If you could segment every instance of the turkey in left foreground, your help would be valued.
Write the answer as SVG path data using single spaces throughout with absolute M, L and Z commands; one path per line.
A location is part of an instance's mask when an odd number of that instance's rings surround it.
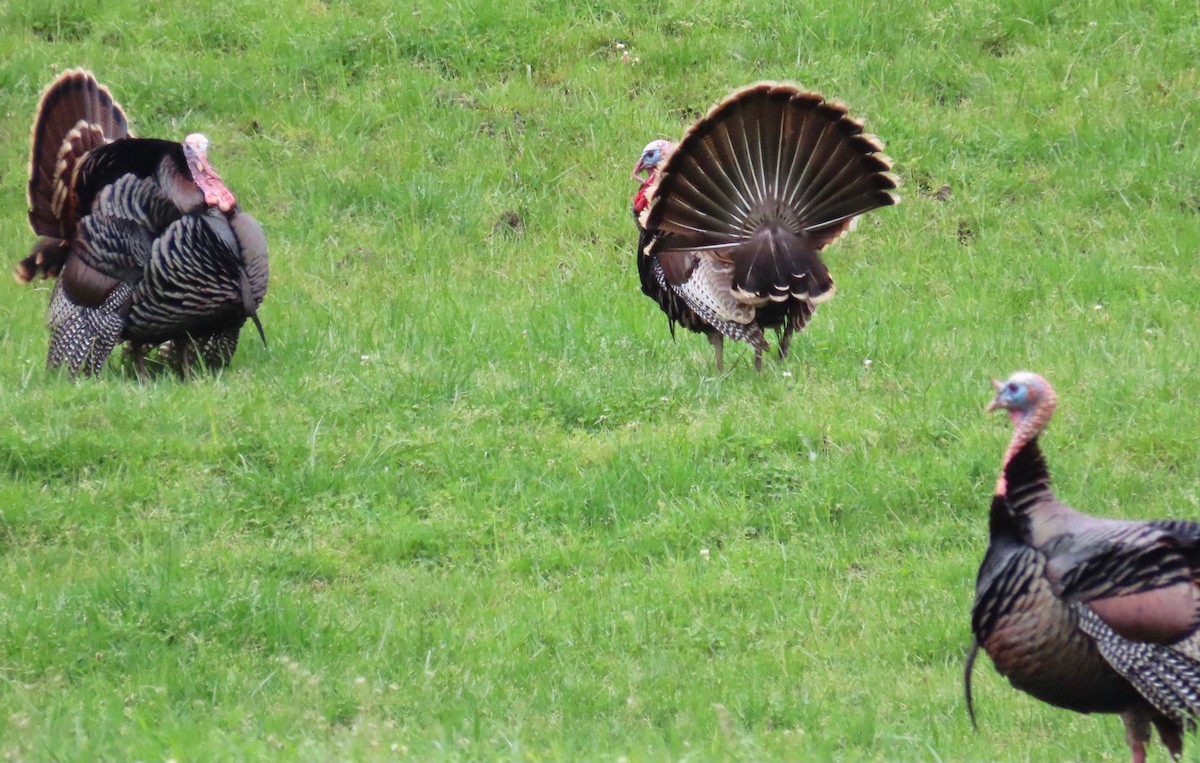
M 995 382 L 996 395 L 987 410 L 1006 409 L 1014 426 L 991 503 L 988 547 L 979 572 L 971 622 L 974 638 L 964 675 L 968 707 L 973 717 L 969 676 L 979 646 L 1012 685 L 1049 704 L 1083 713 L 1112 713 L 1121 715 L 1134 763 L 1144 763 L 1152 724 L 1173 757 L 1182 755 L 1182 730 L 1193 728 L 1200 709 L 1200 523 L 1183 520 L 1128 521 L 1092 517 L 1057 500 L 1038 442 L 1056 407 L 1057 398 L 1049 383 L 1039 375 L 1019 371 L 1003 383 Z
M 48 366 L 66 365 L 71 375 L 98 373 L 117 342 L 128 341 L 141 374 L 146 353 L 163 344 L 166 361 L 185 373 L 200 360 L 209 368 L 223 367 L 235 353 L 241 327 L 250 318 L 263 336 L 256 310 L 266 293 L 268 273 L 266 240 L 260 225 L 242 210 L 207 158 L 208 141 L 202 134 L 189 135 L 182 143 L 132 137 L 123 110 L 87 70 L 77 69 L 64 72 L 44 92 L 34 122 L 28 192 L 30 225 L 40 238 L 15 270 L 18 281 L 57 276 L 46 320 L 51 330 Z
M 768 348 L 762 329 L 777 329 L 780 357 L 786 357 L 792 333 L 803 328 L 818 304 L 832 298 L 835 286 L 819 252 L 852 228 L 858 215 L 897 202 L 897 181 L 877 139 L 863 132 L 863 123 L 847 115 L 847 108 L 787 83 L 762 82 L 732 93 L 688 129 L 679 144 L 657 139 L 645 147 L 634 169 L 634 179 L 641 183 L 632 204 L 639 231 L 637 262 L 642 292 L 656 301 L 667 315 L 673 333 L 675 323 L 707 336 L 714 348 L 717 371 L 723 370 L 723 337 L 744 341 L 755 349 L 755 367 L 760 369 L 762 352 Z

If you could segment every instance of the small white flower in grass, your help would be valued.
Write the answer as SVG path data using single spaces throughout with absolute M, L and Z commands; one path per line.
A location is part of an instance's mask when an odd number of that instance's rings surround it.
M 702 559 L 706 560 L 710 560 L 710 550 L 706 547 L 700 549 L 700 555 Z
M 624 50 L 626 46 L 623 42 L 617 42 L 615 45 L 617 49 L 622 50 Z
M 1102 303 L 1098 303 L 1093 306 L 1093 310 L 1094 310 L 1098 311 L 1103 309 L 1103 307 Z
M 367 678 L 359 676 L 355 678 L 354 683 L 359 686 L 365 685 L 367 682 Z
M 794 374 L 790 371 L 783 371 L 781 375 L 785 378 L 791 378 Z
M 868 358 L 865 358 L 863 362 L 864 367 L 869 369 L 872 365 L 873 363 L 872 359 Z
M 371 359 L 371 356 L 367 354 L 360 355 L 360 362 L 364 364 L 368 363 Z

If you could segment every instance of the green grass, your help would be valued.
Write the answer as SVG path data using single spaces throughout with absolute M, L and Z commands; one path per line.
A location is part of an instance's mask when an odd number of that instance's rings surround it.
M 138 384 L 118 369 L 74 385 L 44 371 L 46 285 L 4 287 L 0 316 L 0 757 L 11 760 L 798 760 L 1124 760 L 1120 721 L 1050 709 L 1008 687 L 985 659 L 976 670 L 980 732 L 970 730 L 959 683 L 975 574 L 986 543 L 986 505 L 1009 425 L 983 413 L 991 377 L 1033 368 L 1057 385 L 1063 404 L 1044 445 L 1063 498 L 1111 517 L 1200 517 L 1200 306 L 1199 12 L 1194 3 L 1043 0 L 803 3 L 550 3 L 230 2 L 167 5 L 116 0 L 9 0 L 0 10 L 0 229 L 14 264 L 32 240 L 24 218 L 28 131 L 40 90 L 62 68 L 86 65 L 110 86 L 142 136 L 209 135 L 214 163 L 271 239 L 272 284 L 262 311 L 269 352 L 248 335 L 232 366 L 217 378 Z M 701 337 L 670 339 L 664 318 L 635 283 L 630 168 L 648 139 L 678 136 L 692 117 L 735 87 L 760 78 L 791 79 L 846 101 L 887 143 L 904 183 L 902 205 L 873 214 L 828 256 L 840 293 L 793 343 L 793 359 L 755 375 L 745 351 L 727 352 L 732 370 L 717 377 Z

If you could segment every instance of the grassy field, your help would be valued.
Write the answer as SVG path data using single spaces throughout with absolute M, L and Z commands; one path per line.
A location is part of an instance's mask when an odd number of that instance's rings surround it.
M 1053 710 L 1011 689 L 984 659 L 976 670 L 980 732 L 971 732 L 960 690 L 974 578 L 986 544 L 986 507 L 1009 424 L 983 414 L 991 377 L 1028 367 L 1049 377 L 1063 402 L 1044 444 L 1063 499 L 1106 516 L 1200 518 L 1200 258 L 1200 11 L 1194 2 L 930 2 L 690 3 L 341 2 L 242 0 L 172 5 L 115 0 L 8 0 L 0 9 L 0 237 L 13 264 L 33 241 L 24 216 L 29 127 L 41 88 L 65 67 L 88 66 L 115 92 L 140 136 L 209 135 L 214 164 L 271 238 L 272 280 L 262 311 L 269 351 L 248 332 L 231 368 L 217 378 L 140 384 L 115 363 L 101 379 L 73 384 L 45 372 L 47 285 L 6 284 L 0 305 L 0 758 L 8 760 L 968 760 L 1127 759 L 1120 721 Z M 741 346 L 718 377 L 703 338 L 670 338 L 664 316 L 637 289 L 629 171 L 647 140 L 673 136 L 730 89 L 762 78 L 793 80 L 846 101 L 886 142 L 904 184 L 902 205 L 873 214 L 828 256 L 840 292 L 793 343 L 793 358 L 756 374 Z

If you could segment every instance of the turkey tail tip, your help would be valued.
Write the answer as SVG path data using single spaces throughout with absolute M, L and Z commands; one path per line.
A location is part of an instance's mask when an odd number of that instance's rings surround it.
M 899 204 L 903 198 L 899 194 L 895 192 L 896 186 L 890 189 L 884 190 L 880 196 L 881 206 L 890 206 Z
M 853 133 L 861 132 L 864 125 L 862 121 L 849 116 L 849 105 L 839 100 L 827 98 L 819 108 L 829 115 L 836 116 L 830 120 L 834 124 L 834 128 Z
M 65 82 L 71 81 L 95 83 L 99 85 L 98 81 L 93 72 L 86 68 L 82 67 L 77 67 L 65 70 L 61 73 L 45 88 L 44 93 L 50 91 Z
M 18 282 L 27 283 L 35 279 L 39 274 L 44 278 L 53 278 L 59 275 L 70 253 L 70 242 L 66 240 L 48 236 L 42 236 L 35 243 L 30 254 L 18 262 L 13 271 L 14 276 Z
M 47 89 L 62 81 L 75 79 L 96 81 L 95 75 L 88 69 L 84 67 L 77 67 L 65 70 L 59 74 Z
M 964 681 L 964 691 L 967 711 L 974 731 L 978 732 L 978 727 L 973 705 L 972 686 L 971 684 L 973 668 L 979 649 L 979 642 L 973 637 L 968 651 L 963 675 Z
M 889 206 L 899 204 L 902 198 L 896 191 L 900 188 L 901 180 L 899 176 L 892 172 L 888 171 L 892 165 L 892 159 L 881 154 L 877 154 L 874 158 L 885 163 L 886 169 L 876 172 L 877 176 L 880 180 L 877 198 L 880 206 Z

